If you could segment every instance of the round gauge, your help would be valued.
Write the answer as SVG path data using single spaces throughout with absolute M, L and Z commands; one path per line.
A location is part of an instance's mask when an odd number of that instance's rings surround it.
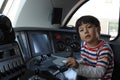
M 71 47 L 73 51 L 77 52 L 80 51 L 80 43 L 76 41 L 75 40 L 72 44 L 71 42 Z
M 57 50 L 62 51 L 66 50 L 65 49 L 65 45 L 63 41 L 57 41 L 56 45 L 57 49 Z
M 65 43 L 66 45 L 70 45 L 71 43 L 71 38 L 70 37 L 66 37 L 65 39 Z

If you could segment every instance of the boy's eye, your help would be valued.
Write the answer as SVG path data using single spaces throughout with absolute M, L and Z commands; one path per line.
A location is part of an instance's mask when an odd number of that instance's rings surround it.
M 82 29 L 78 30 L 81 32 L 84 30 Z
M 90 25 L 88 26 L 87 27 L 87 28 L 91 28 L 93 26 Z

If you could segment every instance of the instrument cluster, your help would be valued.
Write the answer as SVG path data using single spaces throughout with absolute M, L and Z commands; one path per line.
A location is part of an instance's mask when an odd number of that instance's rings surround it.
M 68 51 L 79 52 L 80 50 L 80 40 L 76 33 L 74 32 L 57 32 L 53 34 L 53 40 L 55 51 L 56 52 L 62 52 L 67 51 L 70 52 Z

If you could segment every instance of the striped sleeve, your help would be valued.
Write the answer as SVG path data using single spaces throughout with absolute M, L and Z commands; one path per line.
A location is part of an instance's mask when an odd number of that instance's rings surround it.
M 112 51 L 108 46 L 104 46 L 104 48 L 103 46 L 101 50 L 99 50 L 98 58 L 95 66 L 92 66 L 88 64 L 89 65 L 81 63 L 80 62 L 79 68 L 77 70 L 78 75 L 85 76 L 83 77 L 98 79 L 102 77 L 106 74 L 107 74 L 109 75 L 107 76 L 111 76 L 111 73 L 110 72 L 112 72 L 112 66 L 113 68 L 112 63 L 109 63 L 112 61 L 112 57 L 113 55 Z M 109 74 L 110 73 L 110 75 Z

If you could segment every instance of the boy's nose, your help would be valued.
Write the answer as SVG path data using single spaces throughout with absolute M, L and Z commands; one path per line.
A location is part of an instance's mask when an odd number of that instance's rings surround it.
M 85 29 L 84 32 L 85 34 L 88 33 L 88 29 Z

